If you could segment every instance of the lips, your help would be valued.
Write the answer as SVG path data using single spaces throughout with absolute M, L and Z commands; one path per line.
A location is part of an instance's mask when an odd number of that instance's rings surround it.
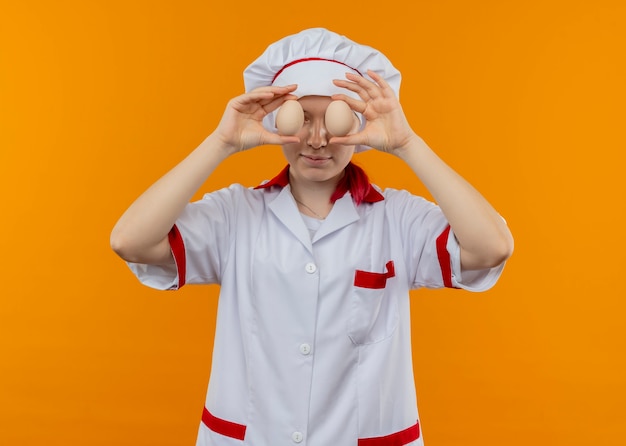
M 321 166 L 327 163 L 331 158 L 330 156 L 326 156 L 312 155 L 301 154 L 301 156 L 303 160 L 307 165 L 312 166 Z
M 302 154 L 301 156 L 311 160 L 318 161 L 328 160 L 332 158 L 329 156 L 324 156 L 310 155 Z

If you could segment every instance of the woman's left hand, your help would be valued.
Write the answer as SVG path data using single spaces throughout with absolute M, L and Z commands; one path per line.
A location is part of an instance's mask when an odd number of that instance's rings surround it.
M 335 85 L 345 88 L 358 94 L 361 100 L 354 99 L 345 95 L 333 95 L 333 100 L 343 100 L 355 111 L 362 114 L 366 120 L 366 125 L 361 131 L 342 137 L 333 137 L 330 143 L 349 145 L 365 145 L 387 153 L 395 153 L 404 149 L 413 138 L 419 138 L 409 125 L 400 103 L 393 90 L 385 80 L 375 72 L 368 70 L 368 74 L 374 82 L 369 80 L 362 76 L 350 73 L 346 73 L 347 80 L 334 80 Z

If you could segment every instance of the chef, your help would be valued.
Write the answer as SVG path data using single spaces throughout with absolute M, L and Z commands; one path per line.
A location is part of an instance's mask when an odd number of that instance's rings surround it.
M 120 218 L 111 235 L 111 246 L 145 285 L 159 289 L 178 289 L 186 284 L 219 284 L 220 290 L 211 374 L 197 440 L 197 446 L 330 446 L 380 446 L 423 445 L 422 432 L 416 401 L 411 344 L 410 289 L 451 287 L 475 292 L 489 289 L 496 283 L 513 248 L 513 240 L 504 220 L 475 188 L 458 175 L 412 130 L 398 100 L 401 74 L 381 52 L 325 29 L 313 27 L 272 43 L 244 72 L 245 93 L 231 100 L 215 130 L 191 153 L 139 197 Z M 216 167 L 231 154 L 269 144 L 282 145 L 287 166 L 270 180 L 254 188 L 238 184 L 206 194 L 200 201 L 189 202 Z M 433 202 L 401 190 L 372 185 L 365 171 L 353 162 L 353 153 L 373 148 L 404 160 L 433 196 Z

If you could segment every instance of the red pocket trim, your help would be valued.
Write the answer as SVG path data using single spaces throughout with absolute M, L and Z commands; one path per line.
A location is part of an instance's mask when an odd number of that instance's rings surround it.
M 386 263 L 386 273 L 379 273 L 360 270 L 355 270 L 354 286 L 373 289 L 381 289 L 386 287 L 386 282 L 388 278 L 395 277 L 395 270 L 393 260 Z

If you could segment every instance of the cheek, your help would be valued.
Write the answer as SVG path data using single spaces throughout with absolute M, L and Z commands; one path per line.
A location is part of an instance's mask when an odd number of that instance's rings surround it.
M 282 148 L 283 155 L 288 162 L 289 163 L 293 162 L 297 155 L 297 151 L 294 144 L 286 144 L 288 145 L 283 145 Z
M 343 146 L 342 148 L 338 148 L 338 150 L 335 154 L 335 158 L 339 164 L 344 166 L 348 164 L 351 160 L 355 150 L 353 146 Z

